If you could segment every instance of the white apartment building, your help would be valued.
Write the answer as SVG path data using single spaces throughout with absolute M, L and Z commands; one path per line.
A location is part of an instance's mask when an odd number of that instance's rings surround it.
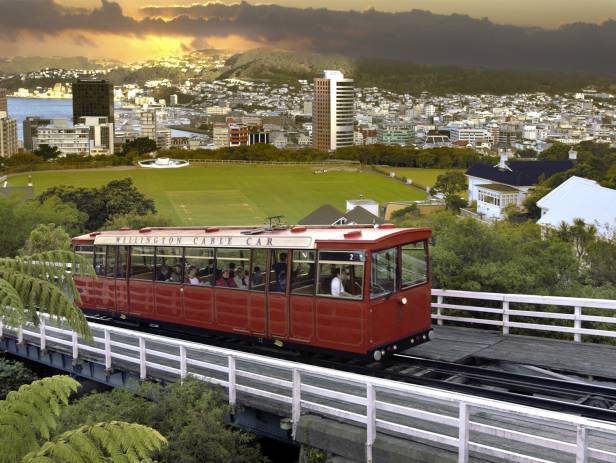
M 90 128 L 85 125 L 76 125 L 72 127 L 60 127 L 54 126 L 38 127 L 37 136 L 33 138 L 33 146 L 34 150 L 38 149 L 41 145 L 47 145 L 53 147 L 57 147 L 63 155 L 76 154 L 90 154 Z
M 224 123 L 215 123 L 213 127 L 213 143 L 216 148 L 225 147 L 229 147 L 229 135 L 228 124 Z
M 451 127 L 450 132 L 450 139 L 452 142 L 459 141 L 463 141 L 468 142 L 472 144 L 480 144 L 490 140 L 492 137 L 490 133 L 485 129 L 475 128 Z
M 17 120 L 7 117 L 7 113 L 2 111 L 0 114 L 0 157 L 10 157 L 17 153 L 18 149 L 17 126 Z
M 354 145 L 354 80 L 345 78 L 341 71 L 327 70 L 323 72 L 323 77 L 314 79 L 314 95 L 312 108 L 313 120 L 313 129 L 312 138 L 314 147 L 323 151 L 333 151 L 340 147 L 346 147 Z
M 94 155 L 110 155 L 114 153 L 114 123 L 109 123 L 107 117 L 98 117 L 88 116 L 79 118 L 79 125 L 84 125 L 89 127 L 90 147 L 90 154 Z

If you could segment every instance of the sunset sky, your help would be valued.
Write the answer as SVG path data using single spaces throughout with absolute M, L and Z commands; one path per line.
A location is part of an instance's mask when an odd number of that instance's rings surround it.
M 0 56 L 33 55 L 73 56 L 80 55 L 96 58 L 114 58 L 125 61 L 139 60 L 209 47 L 242 50 L 249 48 L 269 46 L 280 48 L 305 48 L 318 51 L 329 48 L 323 41 L 323 32 L 329 27 L 338 36 L 332 39 L 332 49 L 344 53 L 351 48 L 355 35 L 372 33 L 377 38 L 394 32 L 386 30 L 388 22 L 396 22 L 401 32 L 407 26 L 417 28 L 423 26 L 416 15 L 409 19 L 408 12 L 414 9 L 426 10 L 439 15 L 463 14 L 478 19 L 486 18 L 504 33 L 526 33 L 520 28 L 503 25 L 540 27 L 554 32 L 566 24 L 581 22 L 598 25 L 616 16 L 616 0 L 452 0 L 280 0 L 269 2 L 254 2 L 238 7 L 215 6 L 188 0 L 0 0 Z M 487 24 L 443 16 L 432 18 L 433 23 L 455 30 L 458 26 L 472 29 Z M 376 18 L 364 12 L 374 6 L 377 11 L 387 13 Z M 603 29 L 612 35 L 616 23 L 610 23 Z M 232 5 L 238 2 L 219 0 L 219 4 Z M 255 5 L 275 5 L 283 8 L 265 7 L 258 9 Z M 336 12 L 315 11 L 314 8 L 327 8 Z M 321 31 L 315 33 L 313 24 L 319 24 Z M 436 29 L 430 32 L 439 36 L 441 31 Z M 347 13 L 352 9 L 359 13 Z M 348 29 L 341 31 L 341 25 Z

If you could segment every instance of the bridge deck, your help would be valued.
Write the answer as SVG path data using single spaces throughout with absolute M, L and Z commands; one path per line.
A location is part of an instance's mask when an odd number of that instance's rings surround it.
M 616 346 L 600 344 L 580 343 L 576 342 L 517 335 L 502 336 L 499 332 L 483 329 L 442 326 L 435 326 L 436 337 L 433 341 L 408 350 L 408 354 L 427 358 L 461 363 L 471 358 L 503 361 L 520 364 L 531 365 L 564 373 L 586 375 L 616 379 Z

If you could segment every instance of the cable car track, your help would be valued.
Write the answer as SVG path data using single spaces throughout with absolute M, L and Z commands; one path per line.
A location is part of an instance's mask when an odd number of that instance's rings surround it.
M 573 414 L 606 421 L 616 422 L 616 388 L 503 371 L 422 358 L 406 354 L 396 354 L 392 357 L 379 362 L 369 359 L 356 359 L 342 358 L 327 354 L 291 351 L 269 346 L 258 345 L 245 340 L 239 340 L 230 336 L 210 336 L 182 333 L 161 328 L 162 327 L 141 326 L 130 326 L 135 330 L 158 335 L 170 336 L 186 340 L 299 362 L 358 374 L 371 376 L 440 389 L 523 405 Z M 127 327 L 125 323 L 118 323 L 111 320 L 94 319 L 98 323 Z M 455 382 L 451 379 L 464 379 L 464 383 Z

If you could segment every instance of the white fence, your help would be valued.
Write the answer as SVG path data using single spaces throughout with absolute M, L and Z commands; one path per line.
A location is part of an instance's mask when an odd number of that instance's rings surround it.
M 231 405 L 257 399 L 261 404 L 268 403 L 291 416 L 293 435 L 297 434 L 302 414 L 310 413 L 366 428 L 366 462 L 378 459 L 378 433 L 410 439 L 434 449 L 435 455 L 448 450 L 457 454 L 459 462 L 468 462 L 470 457 L 529 463 L 616 462 L 616 425 L 566 414 L 542 410 L 382 379 L 369 377 L 159 336 L 91 323 L 94 340 L 87 344 L 71 331 L 52 325 L 45 318 L 41 325 L 15 329 L 0 326 L 0 337 L 11 337 L 22 343 L 37 345 L 43 350 L 62 351 L 77 360 L 85 359 L 97 362 L 109 369 L 134 370 L 141 379 L 156 378 L 181 380 L 189 376 L 224 387 Z
M 573 335 L 574 342 L 582 342 L 582 335 L 610 338 L 616 338 L 616 300 L 563 297 L 477 292 L 451 290 L 433 289 L 431 295 L 437 299 L 432 304 L 433 311 L 432 318 L 440 326 L 445 321 L 479 325 L 489 325 L 501 327 L 503 335 L 508 335 L 511 327 L 535 331 L 552 332 Z M 601 309 L 615 313 L 607 316 L 587 313 L 594 309 Z M 608 325 L 608 329 L 600 329 L 587 325 L 590 323 L 603 323 Z M 478 301 L 495 301 L 489 307 L 477 306 Z M 459 312 L 472 312 L 472 316 L 464 315 Z M 544 320 L 552 320 L 556 324 L 547 324 Z M 541 310 L 534 307 L 529 306 L 541 306 Z

